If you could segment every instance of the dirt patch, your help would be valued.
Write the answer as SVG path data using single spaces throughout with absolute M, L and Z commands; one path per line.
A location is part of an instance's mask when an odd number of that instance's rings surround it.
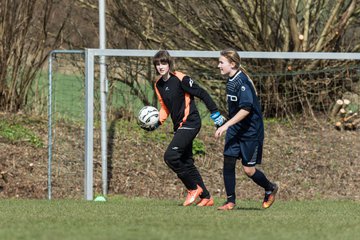
M 340 132 L 334 129 L 332 125 L 319 118 L 319 122 L 299 120 L 295 123 L 265 122 L 266 133 L 262 168 L 270 179 L 280 183 L 280 198 L 285 200 L 292 199 L 347 199 L 360 200 L 359 190 L 360 186 L 360 130 Z M 155 198 L 177 199 L 184 196 L 184 188 L 173 172 L 170 171 L 163 161 L 163 153 L 171 136 L 171 125 L 164 126 L 155 133 L 147 134 L 131 122 L 119 120 L 109 123 L 108 160 L 109 194 L 120 194 L 128 196 L 141 196 Z M 0 198 L 47 198 L 48 190 L 48 159 L 47 136 L 47 120 L 30 118 L 26 116 L 1 114 L 0 118 L 19 123 L 35 132 L 46 144 L 41 148 L 34 147 L 25 140 L 21 142 L 12 142 L 0 137 Z M 54 147 L 52 169 L 52 198 L 83 198 L 84 160 L 84 131 L 80 125 L 58 122 L 56 130 L 56 143 Z M 213 136 L 214 130 L 212 126 L 203 126 L 198 138 L 204 143 L 206 155 L 196 155 L 195 161 L 212 195 L 225 196 L 222 175 L 222 158 L 223 140 L 215 141 Z M 264 192 L 241 172 L 240 164 L 237 166 L 237 194 L 239 199 L 261 199 Z M 94 167 L 95 193 L 101 193 L 101 160 L 99 133 L 95 131 Z

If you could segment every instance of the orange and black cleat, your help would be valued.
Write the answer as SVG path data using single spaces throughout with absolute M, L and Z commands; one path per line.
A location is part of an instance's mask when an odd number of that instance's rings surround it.
M 199 185 L 197 185 L 197 189 L 193 190 L 188 190 L 188 192 L 185 202 L 184 201 L 183 206 L 189 206 L 193 204 L 198 197 L 202 194 L 203 190 Z
M 222 211 L 230 210 L 234 209 L 235 205 L 236 204 L 232 202 L 228 202 L 226 203 L 222 206 L 217 208 L 219 210 L 224 210 Z
M 275 201 L 275 197 L 279 189 L 278 185 L 276 184 L 274 184 L 274 188 L 272 192 L 269 194 L 265 193 L 265 195 L 262 205 L 263 208 L 266 209 L 270 207 L 274 202 Z
M 212 197 L 208 198 L 210 199 L 206 198 L 202 198 L 198 201 L 196 205 L 200 207 L 208 206 L 212 206 L 214 205 L 214 201 Z

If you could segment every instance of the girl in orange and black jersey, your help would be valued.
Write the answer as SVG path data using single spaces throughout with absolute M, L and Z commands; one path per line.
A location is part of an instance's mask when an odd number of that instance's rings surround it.
M 195 96 L 202 100 L 211 114 L 211 117 L 216 125 L 220 126 L 224 123 L 225 119 L 219 112 L 216 105 L 210 96 L 205 90 L 195 83 L 193 79 L 180 72 L 172 72 L 173 65 L 173 61 L 168 52 L 163 50 L 156 53 L 153 59 L 153 63 L 156 70 L 160 77 L 155 84 L 155 89 L 160 105 L 160 112 L 159 125 L 163 124 L 166 119 L 170 116 L 173 123 L 174 135 L 172 140 L 165 151 L 164 158 L 165 163 L 176 173 L 178 177 L 183 183 L 188 191 L 187 197 L 183 205 L 186 206 L 192 205 L 199 196 L 200 200 L 196 203 L 199 206 L 212 206 L 214 201 L 206 187 L 200 174 L 194 163 L 192 151 L 193 141 L 200 130 L 201 126 L 201 119 L 194 100 Z

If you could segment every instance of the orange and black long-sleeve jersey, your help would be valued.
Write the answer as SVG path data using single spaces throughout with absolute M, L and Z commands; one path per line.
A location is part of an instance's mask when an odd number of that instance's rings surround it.
M 175 132 L 179 127 L 188 128 L 199 128 L 201 125 L 201 119 L 194 100 L 195 96 L 202 100 L 211 114 L 218 111 L 217 107 L 215 103 L 207 92 L 193 81 L 190 77 L 178 72 L 170 73 L 170 77 L 166 82 L 161 78 L 156 81 L 155 86 L 155 90 L 160 103 L 160 122 L 163 123 L 170 114 L 174 127 Z

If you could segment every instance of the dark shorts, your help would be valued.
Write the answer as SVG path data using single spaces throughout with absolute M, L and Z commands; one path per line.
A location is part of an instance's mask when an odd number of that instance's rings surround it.
M 261 164 L 262 159 L 263 145 L 263 141 L 261 140 L 241 140 L 237 137 L 227 133 L 226 137 L 224 151 L 224 156 L 234 157 L 238 159 L 241 158 L 243 167 L 244 166 L 250 166 L 248 167 L 254 166 L 257 164 Z

